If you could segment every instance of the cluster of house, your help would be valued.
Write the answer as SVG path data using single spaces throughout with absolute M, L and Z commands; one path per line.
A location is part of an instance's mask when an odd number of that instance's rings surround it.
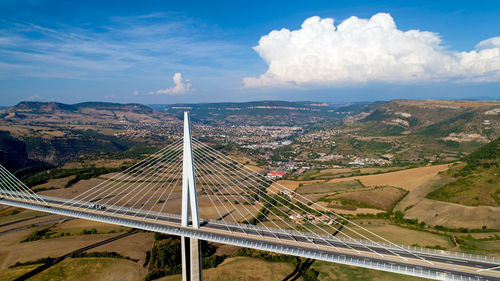
M 274 161 L 268 161 L 268 164 L 272 165 L 270 164 L 279 165 L 273 171 L 269 171 L 266 175 L 266 178 L 273 179 L 281 178 L 287 174 L 288 173 L 302 174 L 303 173 L 308 170 L 312 168 L 312 166 L 306 165 L 304 165 L 304 163 L 295 162 L 291 161 L 287 162 L 278 161 L 272 162 Z
M 348 159 L 352 160 L 348 162 L 348 165 L 354 166 L 375 165 L 383 165 L 392 164 L 392 161 L 384 159 L 378 158 L 380 159 L 370 158 L 360 157 L 353 155 L 331 154 L 322 153 L 318 153 L 319 156 L 320 157 L 314 160 L 322 162 L 337 161 L 341 161 L 347 159 Z M 333 165 L 335 166 L 330 168 L 336 168 L 337 165 Z
M 340 154 L 328 154 L 328 155 L 325 153 L 318 153 L 318 154 L 320 157 L 315 160 L 322 162 L 333 161 L 339 161 L 344 159 L 344 155 Z
M 383 159 L 379 158 L 379 159 L 372 158 L 352 157 L 353 161 L 351 161 L 347 164 L 354 166 L 374 165 L 388 165 L 392 164 L 392 161 L 390 160 Z
M 148 130 L 140 129 L 127 129 L 127 130 L 117 133 L 116 133 L 113 135 L 119 137 L 138 138 L 142 138 L 146 137 L 151 134 L 150 133 Z
M 303 215 L 295 213 L 291 215 L 288 217 L 296 223 L 301 223 L 305 221 L 309 221 L 308 222 L 317 224 L 318 223 L 323 223 L 329 225 L 333 224 L 335 221 L 327 216 L 326 215 L 316 216 L 312 214 L 307 214 Z

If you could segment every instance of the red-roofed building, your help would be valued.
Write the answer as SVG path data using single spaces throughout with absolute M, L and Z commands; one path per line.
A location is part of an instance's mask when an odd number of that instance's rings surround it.
M 284 176 L 285 174 L 286 176 L 286 172 L 285 172 L 271 171 L 273 172 L 269 172 L 266 176 L 266 178 L 272 178 L 270 179 L 280 178 Z

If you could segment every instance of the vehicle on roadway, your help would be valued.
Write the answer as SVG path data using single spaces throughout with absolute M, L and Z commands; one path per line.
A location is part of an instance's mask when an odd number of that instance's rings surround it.
M 89 208 L 97 210 L 106 210 L 106 208 L 107 207 L 103 206 L 97 204 L 91 203 L 93 204 L 89 204 Z

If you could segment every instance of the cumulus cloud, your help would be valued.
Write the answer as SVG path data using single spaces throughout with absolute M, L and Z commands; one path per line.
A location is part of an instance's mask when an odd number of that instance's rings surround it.
M 192 86 L 189 82 L 189 80 L 182 79 L 182 74 L 180 73 L 175 73 L 173 77 L 174 85 L 174 86 L 169 88 L 163 89 L 156 91 L 157 94 L 168 94 L 172 95 L 181 94 L 186 92 L 190 90 Z
M 476 49 L 482 50 L 483 49 L 489 49 L 496 48 L 500 48 L 500 37 L 494 37 L 489 39 L 481 41 L 476 47 Z
M 403 31 L 398 29 L 392 17 L 385 13 L 379 13 L 368 19 L 351 17 L 336 26 L 332 18 L 311 17 L 304 21 L 300 29 L 292 31 L 287 29 L 275 30 L 262 37 L 254 49 L 269 66 L 265 73 L 257 77 L 248 77 L 243 80 L 245 87 L 328 85 L 350 84 L 370 82 L 408 83 L 422 81 L 467 81 L 471 82 L 500 81 L 500 37 L 490 38 L 479 43 L 474 50 L 466 52 L 452 51 L 443 46 L 439 35 L 432 32 L 415 30 Z

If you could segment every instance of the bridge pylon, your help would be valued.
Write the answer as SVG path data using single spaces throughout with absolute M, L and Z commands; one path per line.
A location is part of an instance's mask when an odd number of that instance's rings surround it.
M 193 162 L 191 128 L 189 112 L 184 112 L 184 125 L 183 148 L 183 169 L 182 192 L 182 202 L 181 225 L 185 227 L 189 226 L 190 222 L 189 218 L 189 209 L 191 212 L 191 219 L 192 227 L 196 229 L 200 228 L 198 209 L 196 185 Z M 182 268 L 182 281 L 202 281 L 202 273 L 201 252 L 200 241 L 197 239 L 181 236 Z

